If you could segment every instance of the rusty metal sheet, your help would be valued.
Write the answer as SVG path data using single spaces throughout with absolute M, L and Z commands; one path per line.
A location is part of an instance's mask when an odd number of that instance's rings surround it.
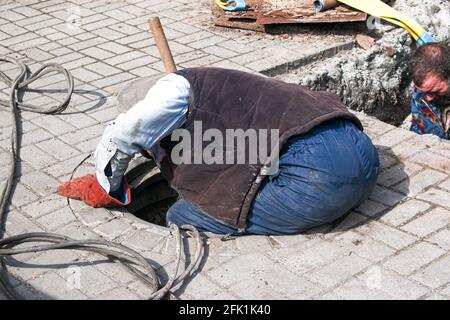
M 310 23 L 332 23 L 341 22 L 364 21 L 367 19 L 367 14 L 359 11 L 354 10 L 344 5 L 341 5 L 333 9 L 318 13 L 314 13 L 313 0 L 246 0 L 248 10 L 239 12 L 227 12 L 217 7 L 212 0 L 213 12 L 215 19 L 215 23 L 218 25 L 248 29 L 257 30 L 264 30 L 264 25 L 275 24 Z

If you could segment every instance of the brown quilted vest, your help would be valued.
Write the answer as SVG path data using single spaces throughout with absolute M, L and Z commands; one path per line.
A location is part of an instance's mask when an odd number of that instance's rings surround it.
M 202 121 L 203 132 L 208 129 L 215 128 L 221 131 L 225 137 L 225 129 L 269 129 L 279 129 L 280 150 L 289 138 L 306 132 L 326 121 L 337 118 L 346 118 L 352 120 L 362 130 L 361 123 L 342 103 L 337 95 L 327 92 L 315 92 L 296 84 L 290 84 L 277 80 L 240 71 L 208 67 L 187 69 L 177 72 L 190 82 L 191 92 L 188 117 L 182 128 L 187 129 L 193 137 L 194 121 Z M 252 202 L 265 176 L 263 172 L 264 164 L 258 160 L 258 164 L 185 164 L 175 165 L 171 159 L 171 150 L 179 141 L 171 141 L 170 135 L 159 143 L 157 160 L 163 174 L 173 188 L 184 198 L 199 208 L 207 215 L 229 226 L 243 230 L 246 225 L 246 219 Z M 204 147 L 211 142 L 204 142 Z

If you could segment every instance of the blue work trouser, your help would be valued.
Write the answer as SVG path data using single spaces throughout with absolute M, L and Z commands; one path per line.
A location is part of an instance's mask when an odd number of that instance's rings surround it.
M 356 207 L 366 200 L 373 189 L 380 171 L 380 165 L 377 151 L 368 136 L 359 130 L 351 121 L 341 119 L 329 121 L 315 128 L 308 133 L 291 138 L 280 152 L 279 170 L 276 175 L 266 177 L 253 201 L 247 220 L 246 233 L 264 235 L 295 234 L 317 226 L 331 222 L 342 216 L 351 209 Z M 238 230 L 218 222 L 184 199 L 179 199 L 167 212 L 167 223 L 195 225 L 199 230 L 220 234 L 232 233 Z

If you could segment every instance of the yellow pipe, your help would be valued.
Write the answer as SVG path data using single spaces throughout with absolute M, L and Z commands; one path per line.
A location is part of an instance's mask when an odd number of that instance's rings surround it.
M 385 3 L 379 0 L 337 0 L 340 2 L 356 9 L 367 13 L 378 18 L 383 19 L 403 28 L 410 33 L 415 40 L 418 41 L 427 33 L 425 29 L 422 26 L 412 19 L 394 9 Z

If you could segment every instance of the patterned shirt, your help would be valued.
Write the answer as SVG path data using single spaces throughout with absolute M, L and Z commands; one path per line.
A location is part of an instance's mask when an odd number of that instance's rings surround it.
M 410 130 L 419 134 L 432 134 L 444 139 L 450 140 L 450 131 L 448 125 L 447 113 L 449 111 L 444 109 L 432 102 L 427 102 L 424 97 L 424 92 L 414 89 L 411 101 L 411 106 L 412 122 Z

